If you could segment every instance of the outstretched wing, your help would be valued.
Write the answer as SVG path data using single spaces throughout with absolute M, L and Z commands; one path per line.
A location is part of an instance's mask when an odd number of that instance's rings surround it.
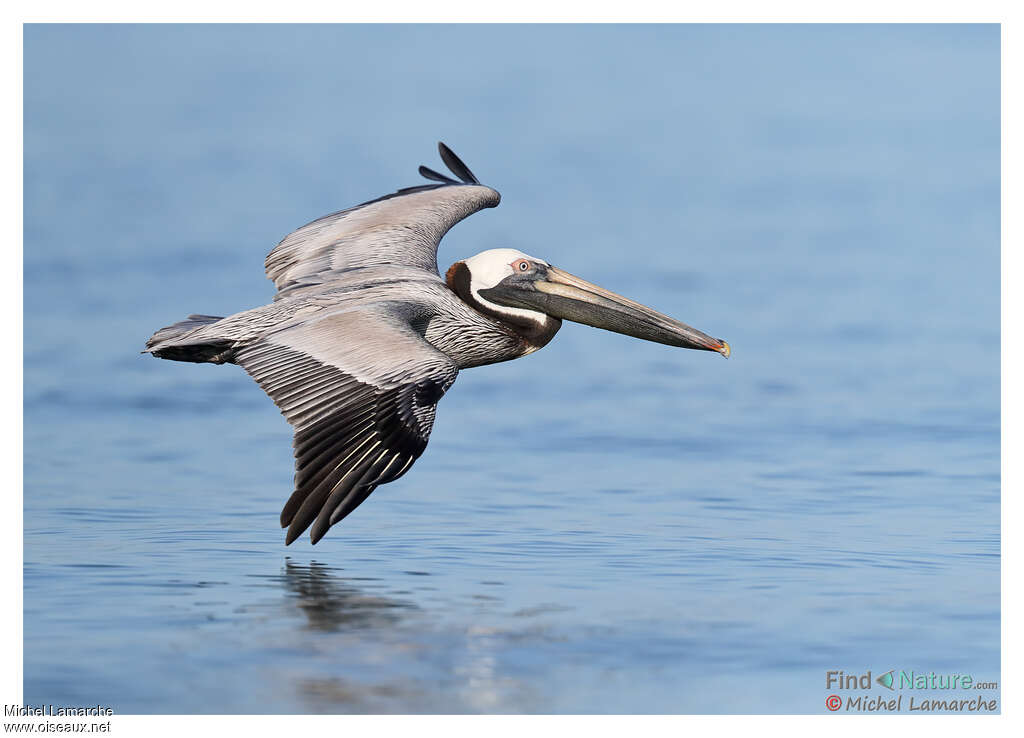
M 269 395 L 295 429 L 293 445 L 296 462 L 295 489 L 280 515 L 282 527 L 288 526 L 287 545 L 312 524 L 311 539 L 313 543 L 366 499 L 376 486 L 392 481 L 404 474 L 426 447 L 437 403 L 456 378 L 458 368 L 412 329 L 407 318 L 384 303 L 337 312 L 288 326 L 239 351 L 236 359 Z
M 498 192 L 480 183 L 464 163 L 443 143 L 438 144 L 442 159 L 459 181 L 422 166 L 418 169 L 423 176 L 439 183 L 407 188 L 366 203 L 318 219 L 287 235 L 265 259 L 266 274 L 279 289 L 278 298 L 297 288 L 330 281 L 332 272 L 367 266 L 390 264 L 416 267 L 437 273 L 437 249 L 441 239 L 453 225 L 481 209 L 496 206 L 501 200 Z

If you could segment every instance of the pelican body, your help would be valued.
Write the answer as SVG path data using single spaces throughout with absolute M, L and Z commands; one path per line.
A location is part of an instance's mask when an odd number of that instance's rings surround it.
M 265 259 L 266 274 L 278 287 L 273 303 L 226 317 L 195 315 L 154 333 L 143 352 L 178 361 L 241 365 L 273 400 L 294 430 L 295 490 L 280 513 L 288 545 L 311 526 L 312 544 L 363 502 L 376 487 L 402 477 L 426 447 L 438 403 L 463 369 L 511 360 L 539 350 L 551 340 L 565 319 L 673 346 L 730 354 L 729 344 L 514 249 L 492 249 L 453 264 L 442 279 L 436 263 L 439 241 L 452 226 L 475 212 L 499 205 L 500 193 L 480 182 L 459 158 L 441 142 L 440 156 L 457 180 L 421 166 L 419 172 L 434 183 L 408 188 L 316 220 L 287 235 Z

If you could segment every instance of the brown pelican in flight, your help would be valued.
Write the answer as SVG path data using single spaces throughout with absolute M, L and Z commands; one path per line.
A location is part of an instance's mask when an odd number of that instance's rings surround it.
M 244 368 L 272 399 L 295 430 L 293 443 L 296 466 L 294 489 L 280 516 L 288 545 L 310 526 L 313 544 L 365 500 L 377 486 L 399 479 L 425 450 L 438 403 L 461 369 L 521 358 L 550 342 L 564 319 L 668 345 L 730 354 L 729 344 L 515 249 L 492 249 L 453 264 L 441 278 L 436 259 L 440 240 L 451 227 L 474 212 L 499 205 L 500 193 L 484 185 L 443 142 L 439 155 L 458 180 L 421 166 L 418 171 L 433 183 L 408 188 L 318 219 L 287 235 L 265 259 L 266 273 L 279 290 L 271 304 L 224 317 L 196 315 L 155 332 L 144 350 L 160 358 L 189 362 L 234 363 Z

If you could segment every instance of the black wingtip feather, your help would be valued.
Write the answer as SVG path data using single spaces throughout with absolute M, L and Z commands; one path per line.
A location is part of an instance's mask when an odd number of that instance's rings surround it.
M 425 166 L 421 165 L 418 170 L 422 177 L 447 184 L 458 184 L 457 181 L 445 175 L 439 173 Z
M 465 184 L 480 184 L 479 180 L 459 157 L 448 147 L 444 143 L 439 141 L 438 148 L 441 157 L 446 166 Z

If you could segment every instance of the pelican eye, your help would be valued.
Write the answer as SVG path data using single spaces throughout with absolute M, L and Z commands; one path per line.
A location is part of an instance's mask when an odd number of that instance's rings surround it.
M 520 259 L 512 264 L 514 270 L 521 272 L 526 272 L 530 270 L 531 266 L 530 262 L 525 259 Z

